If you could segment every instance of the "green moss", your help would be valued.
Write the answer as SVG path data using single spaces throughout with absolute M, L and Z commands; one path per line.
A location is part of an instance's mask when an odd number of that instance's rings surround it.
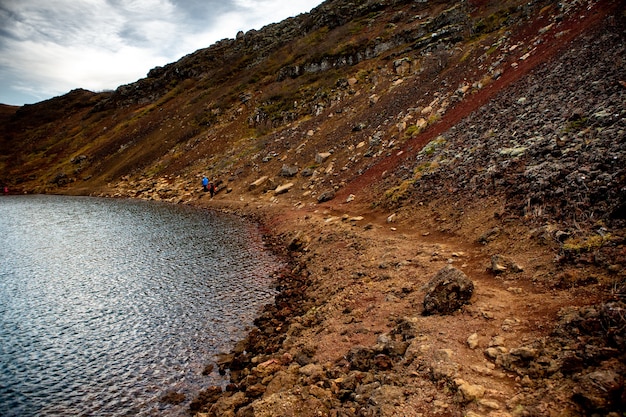
M 602 236 L 600 235 L 595 235 L 587 237 L 577 238 L 571 238 L 566 241 L 563 245 L 563 251 L 567 253 L 577 254 L 584 253 L 592 252 L 600 248 L 612 240 L 611 234 L 606 234 Z
M 564 133 L 568 133 L 577 132 L 582 130 L 586 128 L 588 124 L 588 118 L 586 117 L 582 117 L 582 118 L 568 122 L 568 123 L 564 129 Z
M 420 152 L 420 154 L 428 155 L 432 155 L 435 151 L 446 143 L 446 139 L 442 136 L 439 136 L 424 146 L 424 147 Z
M 411 125 L 406 129 L 405 134 L 406 137 L 412 137 L 415 135 L 420 134 L 418 133 L 422 130 L 416 125 Z

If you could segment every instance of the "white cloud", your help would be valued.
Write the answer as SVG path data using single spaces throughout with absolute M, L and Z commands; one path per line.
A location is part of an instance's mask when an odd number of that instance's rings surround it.
M 308 11 L 322 0 L 233 0 L 229 3 L 218 0 L 139 0 L 5 0 L 0 5 L 0 103 L 17 104 L 39 101 L 55 95 L 63 94 L 74 88 L 84 88 L 96 91 L 111 89 L 144 77 L 151 68 L 164 65 L 224 38 L 234 38 L 239 30 L 259 29 L 263 26 Z

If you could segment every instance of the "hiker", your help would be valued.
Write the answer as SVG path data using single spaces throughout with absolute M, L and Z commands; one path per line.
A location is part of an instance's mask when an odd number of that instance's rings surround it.
M 208 191 L 208 187 L 209 183 L 208 178 L 205 176 L 203 176 L 202 181 L 203 191 L 206 192 Z
M 4 194 L 7 195 L 8 195 L 9 191 L 8 187 L 6 186 L 4 186 Z
M 213 197 L 215 193 L 215 186 L 212 181 L 209 185 L 209 189 L 211 198 L 213 198 Z

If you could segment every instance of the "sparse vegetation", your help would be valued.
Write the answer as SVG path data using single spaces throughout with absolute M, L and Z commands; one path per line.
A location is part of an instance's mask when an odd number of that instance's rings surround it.
M 610 402 L 624 397 L 624 350 L 623 326 L 610 326 L 611 335 L 584 333 L 597 328 L 594 318 L 616 314 L 604 301 L 624 303 L 625 221 L 623 157 L 623 90 L 619 62 L 624 53 L 623 13 L 615 0 L 558 3 L 509 0 L 502 2 L 325 2 L 313 16 L 304 16 L 217 44 L 152 72 L 149 78 L 105 94 L 80 91 L 24 108 L 0 107 L 0 180 L 17 192 L 50 192 L 132 197 L 214 207 L 264 219 L 272 236 L 296 255 L 283 279 L 296 283 L 278 295 L 276 309 L 260 315 L 245 348 L 233 353 L 230 392 L 212 402 L 196 401 L 199 413 L 208 413 L 218 400 L 229 415 L 252 415 L 259 403 L 281 409 L 283 396 L 264 394 L 270 380 L 302 410 L 316 409 L 325 415 L 444 414 L 613 415 L 621 405 Z M 464 271 L 476 284 L 477 293 L 466 307 L 448 316 L 420 317 L 425 282 L 447 265 Z M 198 188 L 198 177 L 205 174 L 220 182 L 220 192 L 210 201 Z M 616 389 L 592 385 L 597 374 L 617 383 Z M 475 348 L 467 340 L 476 331 Z M 297 173 L 282 179 L 282 170 Z M 79 154 L 84 163 L 71 162 Z

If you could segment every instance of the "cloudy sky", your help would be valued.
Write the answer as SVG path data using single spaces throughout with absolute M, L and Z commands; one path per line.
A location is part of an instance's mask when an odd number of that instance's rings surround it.
M 75 88 L 83 88 L 94 91 L 111 90 L 144 77 L 151 68 L 173 62 L 195 50 L 207 47 L 221 39 L 235 37 L 238 31 L 256 29 L 308 11 L 320 4 L 323 0 L 0 0 L 0 103 L 15 105 L 30 104 L 66 93 Z

